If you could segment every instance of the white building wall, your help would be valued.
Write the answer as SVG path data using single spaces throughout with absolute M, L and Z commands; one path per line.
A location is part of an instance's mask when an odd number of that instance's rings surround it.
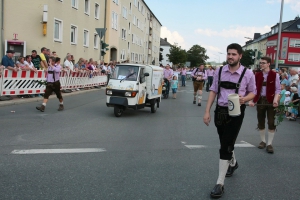
M 168 64 L 171 66 L 172 66 L 172 62 L 169 62 L 167 55 L 167 54 L 171 53 L 169 51 L 171 47 L 169 46 L 160 46 L 160 48 L 164 48 L 163 49 L 162 53 L 163 59 L 161 62 L 162 65 L 165 66 Z

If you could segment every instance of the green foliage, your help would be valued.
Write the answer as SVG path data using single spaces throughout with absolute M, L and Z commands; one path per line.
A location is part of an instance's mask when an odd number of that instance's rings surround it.
M 243 53 L 242 57 L 240 61 L 243 66 L 248 67 L 249 67 L 254 64 L 254 60 L 252 56 L 256 55 L 254 54 L 256 53 L 252 50 L 245 50 Z
M 193 45 L 187 52 L 187 56 L 188 56 L 187 60 L 191 62 L 191 66 L 198 66 L 202 63 L 205 63 L 206 60 L 210 58 L 206 55 L 206 49 L 202 47 L 199 45 Z
M 227 62 L 225 61 L 221 64 L 223 64 L 223 66 L 227 64 Z
M 173 45 L 171 45 L 171 47 L 169 51 L 170 53 L 166 55 L 168 57 L 169 61 L 173 63 L 175 65 L 182 63 L 185 63 L 187 59 L 187 54 L 185 50 L 180 48 L 182 47 L 181 46 Z
M 276 108 L 275 109 L 276 113 L 275 118 L 275 125 L 277 126 L 284 120 L 285 116 L 286 108 L 290 107 L 293 108 L 298 108 L 298 105 L 293 105 L 295 104 L 291 103 L 288 105 L 280 105 Z

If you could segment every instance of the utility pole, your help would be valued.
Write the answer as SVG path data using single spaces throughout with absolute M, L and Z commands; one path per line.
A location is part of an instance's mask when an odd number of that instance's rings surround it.
M 283 12 L 284 0 L 281 0 L 281 7 L 280 16 L 279 27 L 278 32 L 277 47 L 276 56 L 275 69 L 279 68 L 278 67 L 279 60 L 280 44 L 281 37 L 282 21 L 282 16 Z

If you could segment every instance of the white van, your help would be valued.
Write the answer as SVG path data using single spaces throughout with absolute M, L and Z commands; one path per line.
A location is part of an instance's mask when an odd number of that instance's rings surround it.
M 109 107 L 114 107 L 114 113 L 116 117 L 120 117 L 127 108 L 137 110 L 146 107 L 150 107 L 152 113 L 155 113 L 161 101 L 162 88 L 163 76 L 163 68 L 156 66 L 151 65 L 131 64 L 118 64 L 112 74 L 107 86 L 106 91 L 107 98 L 106 105 Z

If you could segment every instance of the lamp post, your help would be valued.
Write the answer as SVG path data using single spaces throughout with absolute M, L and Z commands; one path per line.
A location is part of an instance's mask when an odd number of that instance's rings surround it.
M 281 37 L 282 21 L 283 8 L 284 4 L 284 0 L 281 0 L 281 7 L 280 16 L 279 27 L 278 34 L 277 45 L 276 56 L 275 69 L 279 68 L 278 67 L 279 59 L 280 43 Z
M 220 64 L 220 55 L 214 54 L 214 55 L 218 57 L 219 61 Z

